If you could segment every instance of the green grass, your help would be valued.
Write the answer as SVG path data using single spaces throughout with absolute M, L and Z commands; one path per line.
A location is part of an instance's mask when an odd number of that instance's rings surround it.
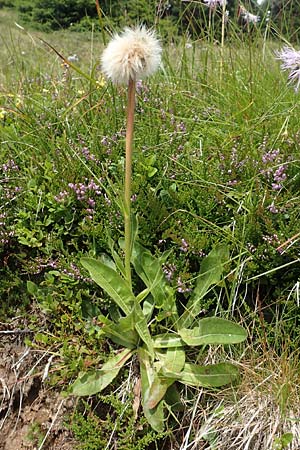
M 154 253 L 171 250 L 166 267 L 172 286 L 179 288 L 178 299 L 183 305 L 197 273 L 203 256 L 218 242 L 229 245 L 231 257 L 224 282 L 203 300 L 203 310 L 240 320 L 249 329 L 249 347 L 235 351 L 226 348 L 226 354 L 241 365 L 243 378 L 241 385 L 224 400 L 234 423 L 236 410 L 247 408 L 246 398 L 254 411 L 257 399 L 254 383 L 261 385 L 261 396 L 267 395 L 277 413 L 270 417 L 282 424 L 270 436 L 272 448 L 298 448 L 299 434 L 288 418 L 292 408 L 295 418 L 300 409 L 299 393 L 288 385 L 286 395 L 278 392 L 298 363 L 299 329 L 299 127 L 299 102 L 293 88 L 287 85 L 273 51 L 281 46 L 280 41 L 263 42 L 262 33 L 249 36 L 245 35 L 227 43 L 223 51 L 202 39 L 187 48 L 184 42 L 177 45 L 165 44 L 163 71 L 139 87 L 136 118 L 133 187 L 134 196 L 133 209 L 139 215 L 140 241 Z M 103 81 L 99 69 L 99 59 L 102 49 L 101 36 L 64 31 L 47 34 L 22 29 L 13 23 L 18 19 L 5 11 L 0 11 L 1 34 L 0 109 L 0 214 L 1 292 L 0 321 L 6 321 L 18 311 L 37 335 L 32 345 L 42 350 L 51 349 L 58 358 L 49 382 L 54 386 L 58 383 L 66 385 L 84 368 L 101 364 L 113 348 L 110 343 L 103 342 L 98 315 L 112 309 L 110 302 L 88 279 L 79 262 L 81 255 L 99 256 L 109 252 L 108 237 L 116 241 L 123 236 L 123 222 L 119 207 L 123 185 L 124 139 L 126 92 Z M 209 448 L 228 449 L 215 443 L 213 434 L 199 439 L 205 419 L 195 410 L 194 393 L 188 393 L 186 418 L 179 427 L 180 416 L 170 418 L 170 426 L 174 431 L 174 437 L 157 437 L 159 448 L 179 448 L 190 431 L 190 439 L 212 441 Z M 126 447 L 126 433 L 121 436 L 122 426 L 131 431 L 132 424 L 127 413 L 116 429 L 107 420 L 93 447 L 81 446 L 85 450 L 107 445 L 107 430 L 120 438 L 123 448 L 155 448 L 149 431 L 143 421 L 144 432 Z M 78 439 L 86 440 L 85 430 L 106 419 L 80 412 L 74 419 L 74 432 Z M 93 82 L 62 64 L 63 60 L 40 39 L 46 41 L 65 57 L 77 53 L 79 70 L 99 82 Z M 253 429 L 245 427 L 247 416 L 240 413 L 239 427 L 244 427 L 243 442 L 252 436 Z M 209 397 L 203 407 L 212 412 L 223 393 Z M 286 176 L 280 189 L 274 189 L 276 171 L 282 167 Z M 284 447 L 280 440 L 289 431 L 293 433 L 294 443 Z M 220 415 L 212 414 L 212 434 L 220 425 Z M 116 385 L 117 399 L 121 399 L 125 381 L 121 381 L 121 394 Z M 196 415 L 194 429 L 189 429 L 190 418 Z M 272 387 L 264 382 L 272 374 Z M 143 434 L 145 446 L 136 444 Z M 286 399 L 293 395 L 293 409 Z M 229 420 L 223 430 L 231 429 Z M 288 335 L 290 340 L 281 353 Z M 115 402 L 114 412 L 121 406 Z

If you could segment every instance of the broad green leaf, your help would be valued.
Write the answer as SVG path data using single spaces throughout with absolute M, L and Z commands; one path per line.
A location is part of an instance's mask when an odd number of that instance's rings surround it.
M 101 254 L 99 259 L 102 263 L 111 268 L 115 271 L 116 271 L 116 266 L 115 262 L 106 254 L 105 253 Z
M 134 315 L 134 311 L 127 316 L 119 319 L 118 324 L 105 317 L 100 316 L 100 320 L 104 323 L 101 330 L 103 334 L 112 340 L 112 341 L 121 346 L 133 349 L 137 347 L 138 341 L 138 335 L 135 329 Z
M 184 328 L 179 330 L 178 333 L 185 343 L 190 346 L 196 346 L 209 344 L 211 345 L 215 344 L 219 345 L 232 344 L 243 342 L 247 337 L 247 332 L 242 326 L 231 321 L 225 319 L 214 317 L 207 317 L 209 318 L 200 319 L 197 326 L 191 329 Z
M 175 297 L 172 290 L 168 284 L 159 259 L 153 256 L 150 252 L 137 242 L 135 242 L 133 246 L 132 259 L 132 263 L 136 272 L 143 281 L 148 289 L 150 290 L 155 302 L 155 306 L 158 308 L 169 309 L 173 314 L 177 312 L 174 310 L 175 302 Z
M 153 342 L 154 348 L 167 348 L 182 347 L 186 345 L 178 334 L 172 333 L 166 333 L 158 335 L 157 335 L 153 337 Z
M 81 262 L 84 268 L 88 270 L 92 279 L 111 297 L 122 310 L 125 314 L 129 314 L 131 312 L 135 299 L 133 294 L 129 285 L 116 271 L 104 264 L 100 261 L 92 258 L 81 258 Z
M 158 432 L 162 432 L 164 429 L 164 418 L 163 403 L 159 402 L 157 406 L 153 408 L 149 408 L 150 388 L 154 379 L 155 370 L 148 354 L 146 350 L 142 348 L 138 349 L 138 353 L 140 364 L 141 384 L 141 388 L 142 404 L 144 413 L 146 418 L 153 429 Z
M 150 410 L 156 407 L 163 398 L 165 396 L 167 389 L 177 380 L 174 378 L 166 377 L 161 374 L 157 372 L 154 372 L 154 374 L 151 386 L 150 385 L 149 393 L 147 401 L 147 405 L 146 405 Z
M 143 313 L 145 315 L 147 322 L 151 319 L 152 315 L 155 305 L 154 300 L 152 295 L 148 295 L 148 296 L 144 301 L 142 305 Z
M 169 376 L 176 377 L 177 380 L 182 383 L 187 385 L 199 387 L 220 387 L 232 383 L 239 375 L 239 370 L 233 365 L 229 363 L 221 363 L 213 365 L 201 366 L 195 364 L 189 363 L 185 363 L 183 370 L 179 373 L 175 373 L 167 375 Z
M 146 344 L 147 348 L 153 359 L 154 359 L 154 350 L 153 341 L 149 331 L 146 318 L 143 313 L 142 309 L 139 303 L 135 301 L 134 308 L 135 328 L 139 335 L 142 341 Z
M 229 252 L 227 246 L 221 245 L 214 249 L 206 256 L 202 262 L 199 275 L 197 279 L 195 288 L 186 306 L 186 310 L 179 319 L 178 328 L 189 328 L 195 319 L 202 309 L 202 303 L 201 301 L 207 293 L 210 287 L 219 283 L 224 269 L 224 264 L 229 260 Z
M 182 370 L 185 364 L 185 351 L 181 348 L 168 348 L 166 352 L 166 357 L 164 360 L 162 368 L 162 373 L 165 374 L 169 372 L 173 372 L 178 373 Z
M 143 314 L 141 307 L 135 298 L 128 283 L 114 270 L 111 267 L 107 266 L 100 261 L 90 258 L 82 258 L 81 260 L 82 264 L 89 272 L 93 280 L 109 294 L 126 315 L 129 315 L 133 309 L 134 310 L 135 324 L 135 328 L 141 339 L 147 346 L 153 358 L 154 356 L 153 344 L 147 325 L 146 317 Z
M 133 354 L 134 353 L 132 350 L 124 349 L 119 353 L 111 358 L 103 365 L 101 369 L 92 371 L 79 376 L 71 387 L 71 393 L 78 396 L 86 396 L 93 395 L 101 391 L 110 384 L 117 375 L 122 367 Z
M 110 250 L 110 252 L 112 256 L 116 266 L 123 277 L 125 280 L 126 275 L 125 268 L 122 260 L 118 253 L 116 251 L 114 247 L 115 244 L 113 239 L 110 237 L 108 237 L 107 240 Z
M 159 363 L 154 364 L 154 375 L 152 383 L 150 387 L 148 403 L 148 407 L 151 408 L 155 407 L 164 397 L 166 393 L 168 388 L 176 381 L 176 378 L 167 377 L 165 374 L 172 372 L 179 372 L 183 369 L 185 362 L 185 353 L 183 349 L 177 348 L 170 348 L 172 349 L 167 349 L 166 353 L 158 355 L 160 359 Z

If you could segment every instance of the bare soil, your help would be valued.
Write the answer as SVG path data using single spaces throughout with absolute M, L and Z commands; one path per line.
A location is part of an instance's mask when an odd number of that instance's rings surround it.
M 47 374 L 53 358 L 49 353 L 35 350 L 26 346 L 24 342 L 26 331 L 15 328 L 16 323 L 8 325 L 0 322 L 0 450 L 76 450 L 76 443 L 71 434 L 64 424 L 67 415 L 71 414 L 74 409 L 74 399 L 62 397 L 59 391 L 52 388 L 47 387 Z

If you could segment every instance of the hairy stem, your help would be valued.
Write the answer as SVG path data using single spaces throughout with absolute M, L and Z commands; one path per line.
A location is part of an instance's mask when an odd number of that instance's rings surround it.
M 131 285 L 131 273 L 130 262 L 132 249 L 131 224 L 131 189 L 132 167 L 133 138 L 134 122 L 135 98 L 135 80 L 130 78 L 128 86 L 127 120 L 126 137 L 126 149 L 125 172 L 124 206 L 125 232 L 125 271 L 127 280 Z

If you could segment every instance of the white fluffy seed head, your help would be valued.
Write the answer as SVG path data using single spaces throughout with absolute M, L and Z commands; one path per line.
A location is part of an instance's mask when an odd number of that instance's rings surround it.
M 116 84 L 128 84 L 130 79 L 137 80 L 149 76 L 157 70 L 160 64 L 162 49 L 159 41 L 156 37 L 154 32 L 146 29 L 143 25 L 132 29 L 126 27 L 122 34 L 115 35 L 103 52 L 101 59 L 101 67 L 104 75 Z

